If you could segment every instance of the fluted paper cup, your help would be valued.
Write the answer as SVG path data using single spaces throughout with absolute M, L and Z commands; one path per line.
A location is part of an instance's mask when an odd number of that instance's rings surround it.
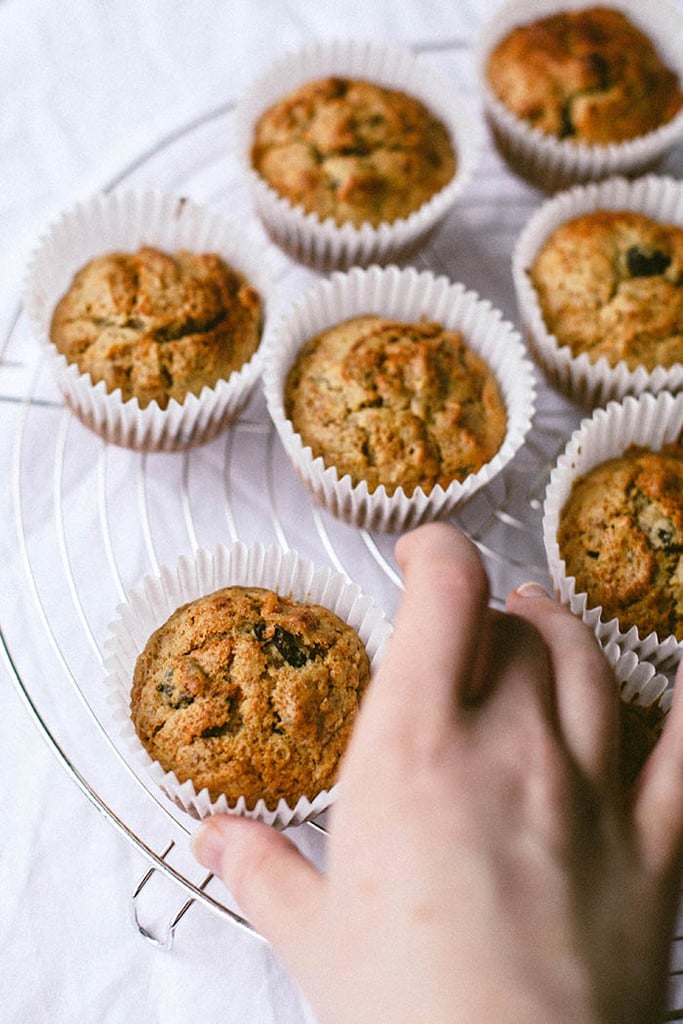
M 496 308 L 460 283 L 410 268 L 372 266 L 334 274 L 303 295 L 264 338 L 264 365 L 263 382 L 268 408 L 289 459 L 312 496 L 332 513 L 355 526 L 384 531 L 401 531 L 431 519 L 443 518 L 502 472 L 524 443 L 532 422 L 535 399 L 533 369 L 519 334 Z M 390 495 L 382 485 L 371 491 L 365 481 L 354 484 L 349 475 L 340 476 L 334 465 L 326 465 L 322 457 L 316 457 L 294 429 L 285 412 L 284 392 L 287 375 L 303 343 L 324 330 L 353 317 L 370 314 L 413 323 L 423 318 L 439 322 L 445 329 L 461 331 L 465 344 L 488 364 L 498 383 L 506 409 L 507 423 L 503 444 L 490 461 L 461 481 L 455 480 L 447 487 L 436 486 L 427 493 L 419 486 L 408 496 L 400 486 Z
M 656 396 L 646 393 L 638 397 L 628 396 L 620 403 L 610 402 L 605 409 L 597 409 L 573 434 L 551 473 L 545 496 L 543 515 L 543 537 L 550 577 L 558 599 L 592 628 L 603 648 L 613 643 L 621 652 L 633 652 L 640 660 L 651 662 L 659 671 L 672 674 L 678 664 L 683 644 L 672 635 L 660 636 L 653 632 L 643 636 L 635 625 L 624 629 L 617 618 L 604 619 L 601 606 L 590 603 L 588 594 L 577 590 L 576 579 L 568 574 L 558 543 L 558 531 L 562 510 L 570 495 L 573 483 L 594 468 L 609 459 L 620 456 L 633 445 L 658 450 L 665 444 L 679 440 L 683 431 L 683 395 L 676 396 L 663 392 Z
M 521 327 L 530 350 L 550 383 L 573 400 L 587 408 L 604 405 L 611 400 L 620 400 L 628 394 L 637 395 L 645 391 L 655 393 L 666 390 L 675 393 L 683 390 L 683 363 L 649 369 L 642 365 L 632 369 L 623 361 L 611 365 L 604 356 L 593 362 L 586 353 L 574 355 L 568 345 L 563 345 L 546 327 L 536 292 L 529 275 L 536 257 L 551 234 L 561 225 L 579 216 L 602 210 L 625 210 L 637 212 L 661 223 L 683 227 L 683 183 L 667 176 L 648 175 L 634 181 L 619 177 L 567 190 L 544 202 L 534 213 L 523 228 L 513 251 L 512 271 Z
M 427 59 L 396 47 L 358 40 L 319 40 L 281 58 L 251 85 L 236 106 L 236 127 L 238 155 L 250 187 L 255 209 L 273 239 L 298 260 L 322 270 L 345 269 L 353 265 L 383 264 L 410 254 L 422 245 L 459 200 L 472 177 L 479 158 L 481 133 L 455 83 L 445 79 L 433 69 Z M 331 218 L 323 219 L 284 198 L 257 173 L 251 162 L 254 127 L 263 112 L 300 85 L 329 76 L 351 77 L 405 92 L 420 101 L 444 123 L 451 137 L 456 159 L 456 170 L 453 179 L 417 210 L 403 218 L 374 227 L 367 223 L 357 227 L 348 222 L 340 226 Z
M 292 550 L 284 552 L 279 548 L 237 543 L 231 547 L 220 546 L 213 550 L 199 550 L 194 558 L 184 557 L 174 567 L 164 566 L 157 576 L 149 576 L 118 609 L 105 644 L 106 685 L 118 740 L 126 757 L 145 771 L 173 802 L 193 817 L 202 818 L 216 812 L 236 813 L 259 819 L 279 828 L 297 825 L 322 813 L 334 801 L 339 785 L 310 797 L 303 795 L 293 807 L 283 800 L 272 810 L 261 800 L 250 808 L 243 797 L 231 806 L 225 795 L 213 800 L 206 789 L 196 790 L 191 780 L 181 783 L 173 772 L 166 771 L 150 757 L 137 736 L 130 715 L 130 693 L 136 661 L 152 633 L 180 606 L 224 587 L 234 585 L 265 588 L 292 599 L 326 607 L 355 629 L 364 645 L 374 670 L 378 664 L 391 629 L 383 611 L 342 574 L 325 567 L 318 567 Z
M 508 0 L 496 9 L 483 27 L 475 46 L 475 58 L 484 114 L 498 149 L 515 172 L 546 192 L 554 192 L 572 185 L 616 175 L 637 176 L 653 169 L 683 137 L 683 111 L 655 130 L 631 140 L 613 144 L 595 145 L 553 137 L 529 125 L 496 96 L 488 82 L 486 69 L 489 55 L 499 42 L 514 28 L 552 14 L 595 6 L 592 0 Z M 610 0 L 609 6 L 620 11 L 652 41 L 661 59 L 683 80 L 683 11 L 665 0 L 651 0 L 647 4 L 637 0 Z
M 261 297 L 265 317 L 270 314 L 275 300 L 273 281 L 269 271 L 270 254 L 250 236 L 249 225 L 237 224 L 214 210 L 178 196 L 158 192 L 114 191 L 80 202 L 60 215 L 45 231 L 29 261 L 24 292 L 24 306 L 35 335 L 45 348 L 49 368 L 68 405 L 80 420 L 110 443 L 141 450 L 180 450 L 207 441 L 225 427 L 242 409 L 259 377 L 261 368 L 260 349 L 239 369 L 198 395 L 188 394 L 181 403 L 172 398 L 164 410 L 154 400 L 142 409 L 136 397 L 124 401 L 120 389 L 108 391 L 103 381 L 94 384 L 89 373 L 82 373 L 60 353 L 50 339 L 50 324 L 55 307 L 69 287 L 75 273 L 94 257 L 114 251 L 134 252 L 146 245 L 171 253 L 183 249 L 199 253 L 215 252 L 247 279 Z

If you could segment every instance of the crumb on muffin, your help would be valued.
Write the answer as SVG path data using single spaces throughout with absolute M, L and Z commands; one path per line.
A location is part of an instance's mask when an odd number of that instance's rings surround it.
M 626 210 L 599 210 L 575 217 L 557 227 L 543 244 L 529 271 L 547 330 L 554 335 L 561 346 L 568 346 L 576 357 L 584 352 L 593 363 L 603 356 L 612 367 L 623 360 L 631 370 L 640 365 L 651 371 L 658 366 L 668 367 L 683 361 L 683 228 L 673 224 L 664 224 L 638 212 Z
M 353 78 L 329 77 L 304 84 L 263 112 L 255 127 L 251 156 L 253 168 L 282 196 L 309 213 L 315 213 L 323 220 L 330 217 L 339 225 L 349 222 L 359 228 L 364 222 L 374 226 L 409 216 L 446 185 L 455 175 L 456 158 L 449 134 L 444 124 L 417 99 L 400 91 Z
M 505 406 L 495 376 L 484 360 L 467 346 L 461 334 L 429 321 L 406 323 L 373 315 L 353 318 L 324 331 L 304 344 L 289 372 L 285 387 L 285 412 L 302 441 L 329 466 L 335 466 L 340 478 L 348 474 L 355 485 L 365 480 L 371 493 L 382 484 L 390 496 L 399 486 L 409 497 L 418 486 L 427 494 L 437 485 L 443 488 L 476 472 L 497 453 L 505 437 L 507 420 Z
M 513 113 L 544 134 L 594 145 L 623 142 L 651 132 L 672 119 L 683 106 L 683 95 L 678 75 L 663 62 L 648 36 L 620 11 L 608 7 L 596 6 L 552 14 L 513 28 L 492 50 L 486 68 L 487 79 L 495 94 Z
M 623 632 L 636 625 L 641 638 L 655 632 L 660 640 L 672 635 L 683 641 L 683 446 L 669 443 L 658 452 L 634 445 L 620 456 L 601 463 L 575 481 L 560 514 L 557 541 L 567 576 L 575 578 L 577 593 L 587 593 L 589 607 L 602 606 L 601 618 L 606 622 L 616 617 Z
M 170 255 L 147 245 L 134 253 L 112 252 L 96 257 L 79 270 L 55 309 L 50 328 L 50 338 L 60 352 L 83 373 L 89 373 L 94 384 L 102 380 L 110 393 L 120 387 L 123 400 L 137 398 L 142 409 L 154 400 L 164 410 L 172 398 L 181 403 L 188 393 L 199 395 L 203 387 L 212 387 L 249 361 L 259 345 L 262 326 L 262 304 L 260 294 L 216 253 L 196 254 L 182 250 Z
M 229 586 L 180 607 L 152 634 L 136 663 L 131 694 L 131 716 L 137 735 L 152 758 L 183 781 L 190 779 L 198 792 L 206 786 L 213 800 L 225 794 L 231 806 L 242 796 L 250 809 L 262 798 L 271 811 L 282 798 L 293 807 L 302 796 L 310 798 L 332 787 L 371 670 L 368 655 L 356 631 L 333 612 L 319 605 L 296 601 L 264 588 Z

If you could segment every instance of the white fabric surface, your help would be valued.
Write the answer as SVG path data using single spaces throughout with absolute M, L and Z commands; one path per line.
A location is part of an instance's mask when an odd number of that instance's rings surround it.
M 416 45 L 438 54 L 453 44 L 471 40 L 492 1 L 362 0 L 233 0 L 228 4 L 203 0 L 113 0 L 109 3 L 6 0 L 0 5 L 0 65 L 2 77 L 0 191 L 0 337 L 4 337 L 17 306 L 26 258 L 46 220 L 76 199 L 104 186 L 169 132 L 236 96 L 255 72 L 282 51 L 316 36 L 354 35 Z M 101 816 L 54 759 L 3 668 L 0 742 L 5 770 L 0 799 L 4 836 L 0 846 L 0 954 L 1 960 L 0 1017 L 9 1024 L 49 1020 L 57 1024 L 87 1021 L 169 1023 L 189 1020 L 294 1024 L 313 1018 L 270 949 L 198 905 L 181 921 L 171 950 L 157 950 L 138 935 L 131 920 L 129 895 L 148 866 L 146 860 Z M 541 197 L 512 179 L 486 143 L 486 173 L 479 188 L 488 190 L 489 207 L 472 213 L 467 251 L 460 253 L 464 283 L 490 295 L 514 317 L 505 252 L 490 258 L 477 227 L 511 225 Z M 3 578 L 0 617 L 30 691 L 35 679 L 46 692 L 55 653 L 44 651 L 19 547 L 13 501 L 8 487 L 1 499 L 0 549 Z M 3 478 L 10 478 L 17 404 L 7 401 L 0 405 Z M 132 490 L 124 456 L 113 455 L 106 469 L 113 482 L 117 518 Z M 88 484 L 70 464 L 67 470 L 69 508 L 78 508 Z M 159 902 L 175 911 L 183 899 L 173 885 L 159 879 Z M 39 505 L 27 512 L 31 537 L 50 529 Z M 23 376 L 13 390 L 11 366 L 3 372 L 1 397 L 22 395 Z M 135 546 L 128 554 L 131 579 L 150 567 Z M 111 594 L 103 590 L 95 634 L 111 615 Z M 101 458 L 97 443 L 82 431 L 82 458 Z M 58 619 L 62 582 L 57 568 L 51 600 Z M 38 438 L 22 473 L 42 465 Z M 86 766 L 97 776 L 97 748 L 90 750 Z M 211 471 L 216 447 L 197 457 Z M 245 505 L 259 499 L 245 484 Z M 78 731 L 78 714 L 64 732 Z M 173 541 L 167 539 L 163 553 L 173 554 Z M 69 655 L 77 671 L 80 654 Z

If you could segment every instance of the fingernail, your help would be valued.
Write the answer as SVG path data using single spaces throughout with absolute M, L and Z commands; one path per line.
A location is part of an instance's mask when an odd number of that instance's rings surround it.
M 528 598 L 549 597 L 548 592 L 539 584 L 535 582 L 527 582 L 516 588 L 516 594 L 522 597 Z
M 219 831 L 210 820 L 201 825 L 190 837 L 190 847 L 193 854 L 200 864 L 215 874 L 219 873 L 222 858 L 223 844 Z

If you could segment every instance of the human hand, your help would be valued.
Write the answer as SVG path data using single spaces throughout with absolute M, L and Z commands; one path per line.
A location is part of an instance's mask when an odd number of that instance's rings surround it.
M 487 579 L 475 547 L 463 535 L 443 524 L 430 524 L 402 537 L 395 548 L 406 586 L 387 653 L 366 694 L 342 768 L 340 794 L 332 810 L 325 875 L 319 873 L 284 835 L 249 819 L 222 815 L 208 819 L 195 834 L 194 851 L 200 862 L 222 878 L 255 928 L 273 943 L 323 1022 L 439 1023 L 644 1022 L 661 1018 L 683 838 L 683 699 L 675 700 L 662 736 L 643 771 L 632 803 L 627 808 L 618 787 L 618 697 L 613 676 L 588 627 L 535 586 L 511 593 L 505 614 L 489 608 Z

